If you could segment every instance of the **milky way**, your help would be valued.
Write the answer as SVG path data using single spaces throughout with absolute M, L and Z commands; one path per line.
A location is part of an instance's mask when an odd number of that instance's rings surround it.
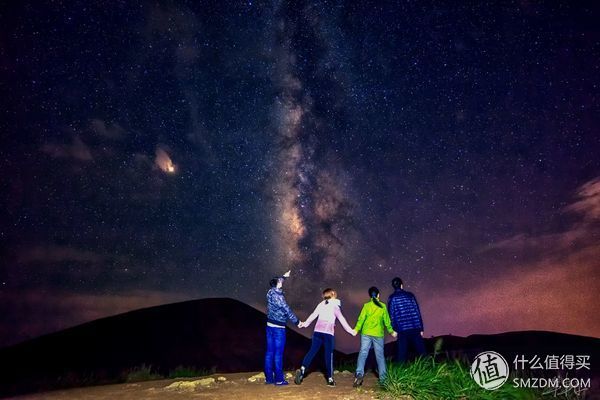
M 273 187 L 273 191 L 277 214 L 275 238 L 285 265 L 302 275 L 306 274 L 312 279 L 329 280 L 342 277 L 340 269 L 349 243 L 347 231 L 351 229 L 352 208 L 347 191 L 347 181 L 337 173 L 335 164 L 328 162 L 325 150 L 327 135 L 314 111 L 316 99 L 305 89 L 298 66 L 300 58 L 308 56 L 296 51 L 293 42 L 298 35 L 319 36 L 320 20 L 316 15 L 310 26 L 301 26 L 307 18 L 307 9 L 294 10 L 283 5 L 279 7 L 275 47 L 276 61 L 275 84 L 278 91 L 273 110 L 278 147 L 277 174 Z M 302 13 L 291 19 L 287 13 Z
M 569 2 L 461 3 L 428 5 L 420 2 L 338 1 L 158 1 L 134 0 L 115 4 L 14 2 L 0 13 L 0 171 L 0 346 L 108 315 L 152 305 L 205 297 L 233 297 L 263 310 L 269 279 L 292 269 L 285 296 L 302 319 L 312 310 L 325 286 L 337 289 L 349 321 L 356 318 L 369 286 L 379 286 L 385 299 L 393 276 L 401 276 L 421 303 L 426 335 L 486 333 L 535 328 L 600 337 L 597 296 L 600 285 L 600 100 L 598 5 Z M 342 333 L 336 343 L 345 350 L 355 351 L 357 346 Z

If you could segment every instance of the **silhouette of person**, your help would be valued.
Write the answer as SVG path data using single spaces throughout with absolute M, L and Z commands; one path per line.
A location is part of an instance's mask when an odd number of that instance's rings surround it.
M 419 307 L 415 296 L 410 292 L 403 290 L 403 282 L 398 276 L 392 280 L 392 285 L 395 291 L 389 296 L 388 303 L 388 308 L 393 328 L 397 333 L 396 362 L 402 363 L 407 361 L 408 349 L 409 346 L 413 347 L 418 356 L 425 355 L 425 348 L 423 338 L 423 323 Z
M 283 373 L 283 357 L 286 338 L 286 326 L 288 319 L 298 326 L 300 321 L 286 302 L 282 287 L 284 280 L 290 276 L 290 270 L 282 276 L 274 277 L 270 282 L 270 289 L 267 294 L 267 320 L 266 335 L 267 347 L 265 355 L 265 374 L 266 384 L 273 384 L 279 386 L 288 385 Z
M 326 370 L 327 386 L 335 386 L 335 382 L 333 376 L 333 359 L 335 326 L 336 320 L 339 320 L 343 328 L 351 335 L 356 336 L 358 333 L 351 328 L 341 311 L 341 302 L 337 297 L 337 293 L 333 288 L 328 288 L 323 291 L 323 300 L 316 307 L 313 313 L 308 317 L 306 321 L 300 323 L 299 328 L 307 328 L 315 319 L 317 320 L 312 337 L 311 348 L 304 358 L 301 367 L 297 370 L 294 382 L 298 385 L 302 383 L 307 370 L 320 348 L 324 346 L 324 351 Z
M 393 329 L 388 312 L 385 305 L 379 301 L 380 294 L 379 289 L 375 287 L 371 287 L 368 291 L 370 301 L 364 304 L 354 330 L 361 334 L 360 347 L 358 356 L 354 382 L 353 386 L 358 387 L 362 385 L 364 377 L 364 367 L 371 347 L 373 347 L 377 363 L 380 383 L 385 381 L 387 371 L 384 352 L 384 343 L 385 329 L 394 337 L 398 335 Z

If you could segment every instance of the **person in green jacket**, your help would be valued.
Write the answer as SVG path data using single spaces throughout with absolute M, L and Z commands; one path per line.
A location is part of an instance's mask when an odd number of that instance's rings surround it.
M 362 386 L 364 376 L 364 369 L 366 360 L 371 347 L 373 346 L 378 367 L 380 382 L 383 382 L 386 376 L 386 366 L 384 352 L 384 342 L 385 328 L 393 337 L 397 337 L 397 333 L 393 330 L 388 312 L 385 304 L 379 301 L 379 290 L 375 287 L 371 287 L 368 292 L 370 297 L 369 302 L 365 303 L 358 318 L 355 330 L 361 334 L 361 345 L 358 357 L 357 366 L 354 382 L 354 387 Z

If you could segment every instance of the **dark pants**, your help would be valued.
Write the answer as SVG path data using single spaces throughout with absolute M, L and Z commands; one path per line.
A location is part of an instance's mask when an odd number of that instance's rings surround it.
M 267 348 L 265 356 L 265 375 L 266 383 L 275 383 L 284 381 L 283 366 L 283 356 L 286 338 L 286 328 L 278 328 L 267 326 L 266 333 Z
M 304 358 L 302 364 L 307 370 L 316 354 L 322 346 L 324 346 L 324 350 L 326 370 L 326 378 L 333 377 L 333 358 L 334 340 L 334 336 L 332 335 L 320 332 L 314 332 L 313 334 L 311 347 L 309 351 Z
M 416 329 L 398 332 L 396 354 L 396 362 L 402 363 L 407 361 L 408 349 L 409 346 L 413 347 L 418 357 L 419 356 L 425 355 L 425 348 L 423 339 L 420 334 L 420 330 Z

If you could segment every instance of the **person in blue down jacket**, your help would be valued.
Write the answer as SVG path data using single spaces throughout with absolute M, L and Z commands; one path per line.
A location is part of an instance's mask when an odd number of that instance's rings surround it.
M 290 276 L 290 270 L 282 276 L 273 278 L 270 282 L 271 287 L 267 294 L 267 326 L 266 331 L 267 347 L 265 357 L 265 376 L 266 384 L 274 384 L 278 386 L 288 385 L 283 373 L 283 356 L 286 338 L 286 326 L 288 319 L 297 326 L 300 322 L 287 303 L 282 289 L 283 281 Z
M 402 363 L 407 361 L 408 345 L 413 347 L 418 356 L 422 356 L 426 353 L 423 338 L 423 324 L 421 315 L 417 301 L 414 295 L 410 292 L 403 290 L 403 282 L 398 276 L 392 280 L 392 285 L 395 291 L 389 296 L 388 303 L 388 309 L 393 329 L 398 333 L 397 340 L 397 345 L 396 362 Z

